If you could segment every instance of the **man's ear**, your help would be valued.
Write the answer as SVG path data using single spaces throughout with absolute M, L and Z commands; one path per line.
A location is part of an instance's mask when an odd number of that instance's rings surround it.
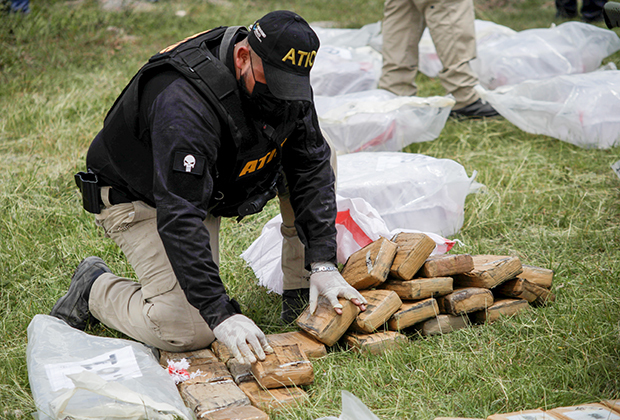
M 248 46 L 241 44 L 237 44 L 237 45 L 234 51 L 234 63 L 236 67 L 242 74 L 246 67 L 250 65 L 250 51 Z

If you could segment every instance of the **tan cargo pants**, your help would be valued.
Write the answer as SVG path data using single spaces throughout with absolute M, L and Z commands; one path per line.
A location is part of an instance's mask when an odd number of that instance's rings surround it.
M 108 198 L 109 187 L 103 187 L 102 198 L 105 207 L 96 217 L 96 223 L 104 228 L 106 236 L 112 239 L 121 249 L 137 275 L 139 282 L 110 273 L 103 274 L 94 282 L 89 299 L 89 307 L 93 316 L 109 327 L 119 331 L 137 340 L 163 350 L 177 352 L 206 348 L 215 339 L 213 333 L 196 308 L 189 303 L 177 280 L 157 230 L 156 209 L 140 201 L 115 205 L 111 205 Z M 281 231 L 283 236 L 282 251 L 282 266 L 285 290 L 309 287 L 309 272 L 305 270 L 304 247 L 298 236 L 294 223 L 295 218 L 288 195 L 279 196 L 282 219 Z M 219 266 L 219 218 L 209 216 L 203 221 L 210 234 L 210 245 L 214 260 Z M 332 146 L 332 166 L 336 172 L 336 153 Z
M 447 94 L 454 95 L 456 102 L 454 109 L 459 109 L 476 101 L 479 97 L 473 87 L 479 82 L 468 62 L 476 57 L 476 51 L 473 0 L 385 0 L 382 30 L 383 36 L 383 66 L 378 88 L 386 89 L 400 96 L 410 96 L 418 94 L 415 80 L 418 69 L 419 53 L 418 46 L 424 30 L 428 26 L 434 44 L 443 67 L 438 77 Z

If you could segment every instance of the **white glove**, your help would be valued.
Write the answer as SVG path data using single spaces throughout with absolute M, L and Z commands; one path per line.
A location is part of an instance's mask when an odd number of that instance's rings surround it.
M 213 329 L 213 333 L 218 340 L 225 344 L 235 358 L 242 364 L 256 362 L 256 358 L 247 343 L 251 345 L 259 360 L 265 360 L 265 353 L 273 353 L 274 351 L 268 342 L 264 334 L 256 324 L 252 320 L 241 314 L 236 314 L 226 319 Z
M 367 303 L 366 299 L 342 277 L 333 263 L 327 262 L 312 263 L 312 269 L 310 279 L 309 307 L 311 315 L 315 313 L 318 303 L 318 296 L 325 296 L 338 314 L 341 314 L 342 305 L 338 302 L 338 296 L 350 300 L 364 311 Z

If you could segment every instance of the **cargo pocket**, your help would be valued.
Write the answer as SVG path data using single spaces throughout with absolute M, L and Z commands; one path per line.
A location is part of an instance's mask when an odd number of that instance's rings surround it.
M 150 321 L 158 338 L 167 343 L 170 347 L 169 351 L 183 351 L 193 347 L 193 343 L 197 338 L 190 305 L 178 283 L 172 290 L 145 300 L 144 313 L 145 317 Z
M 111 207 L 102 209 L 100 214 L 95 214 L 96 224 L 104 228 L 105 236 L 111 238 L 116 233 L 124 231 L 130 228 L 135 221 L 135 212 L 133 203 L 123 203 Z

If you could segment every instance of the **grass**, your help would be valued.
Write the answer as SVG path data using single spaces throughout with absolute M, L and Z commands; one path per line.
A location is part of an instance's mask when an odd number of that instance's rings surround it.
M 456 236 L 462 243 L 454 252 L 518 254 L 525 262 L 555 270 L 556 303 L 491 324 L 428 339 L 412 335 L 410 344 L 381 356 L 364 356 L 336 347 L 326 357 L 314 363 L 316 382 L 306 389 L 310 397 L 307 403 L 272 414 L 272 419 L 311 419 L 340 413 L 340 390 L 349 390 L 381 418 L 431 419 L 437 416 L 485 417 L 491 414 L 541 407 L 550 408 L 620 397 L 620 181 L 608 166 L 620 158 L 620 149 L 584 150 L 552 138 L 524 133 L 505 120 L 449 122 L 437 140 L 408 146 L 407 151 L 456 160 L 471 174 L 475 169 L 486 190 L 467 198 L 464 226 Z M 13 419 L 34 411 L 26 367 L 26 329 L 34 314 L 47 313 L 66 289 L 75 265 L 86 255 L 100 255 L 116 273 L 134 276 L 120 251 L 98 231 L 90 216 L 81 210 L 72 175 L 83 167 L 86 149 L 102 123 L 105 113 L 133 73 L 153 52 L 190 34 L 222 24 L 247 24 L 271 10 L 282 8 L 295 10 L 311 21 L 336 20 L 339 27 L 358 27 L 382 19 L 382 4 L 378 1 L 296 0 L 292 1 L 188 0 L 142 3 L 152 10 L 103 11 L 95 1 L 34 0 L 30 16 L 0 16 L 0 300 L 0 418 Z M 255 276 L 238 256 L 260 233 L 262 226 L 278 211 L 272 203 L 265 212 L 237 222 L 224 220 L 222 238 L 222 271 L 230 294 L 240 302 L 245 312 L 268 333 L 284 331 L 278 323 L 280 298 L 257 286 Z M 550 26 L 555 12 L 553 3 L 540 0 L 491 0 L 476 3 L 477 16 L 518 30 Z M 421 96 L 444 94 L 438 81 L 419 75 Z M 89 332 L 114 338 L 122 335 L 100 326 Z M 178 10 L 188 11 L 185 19 L 174 15 Z M 607 59 L 620 65 L 619 53 Z

